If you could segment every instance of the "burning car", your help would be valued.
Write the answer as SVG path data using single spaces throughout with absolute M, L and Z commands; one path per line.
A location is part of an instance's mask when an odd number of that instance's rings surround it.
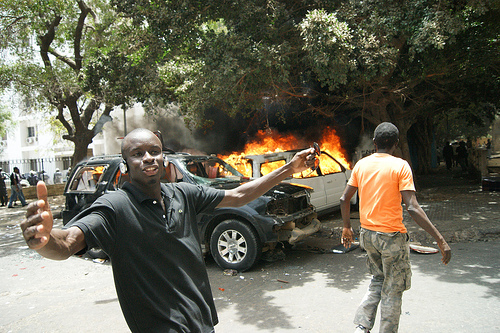
M 350 165 L 347 159 L 339 137 L 334 129 L 326 127 L 320 131 L 321 140 L 319 157 L 320 163 L 317 169 L 313 171 L 306 171 L 296 175 L 284 181 L 291 183 L 312 187 L 311 202 L 319 214 L 326 214 L 339 208 L 341 195 L 351 174 Z M 298 150 L 294 148 L 305 146 L 305 140 L 290 133 L 286 134 L 281 134 L 275 131 L 259 131 L 254 140 L 248 142 L 242 151 L 232 153 L 228 155 L 220 155 L 219 157 L 236 168 L 239 172 L 248 177 L 257 178 L 262 176 L 289 162 Z M 357 196 L 353 196 L 351 203 L 357 205 Z
M 319 215 L 328 213 L 339 208 L 340 204 L 340 198 L 349 179 L 351 171 L 334 157 L 326 151 L 322 151 L 319 157 L 320 163 L 316 170 L 306 171 L 299 174 L 294 174 L 292 178 L 284 180 L 290 183 L 304 185 L 310 187 L 314 190 L 311 195 L 311 202 Z M 244 160 L 251 165 L 252 177 L 257 178 L 266 174 L 290 161 L 298 150 L 293 150 L 289 151 L 279 152 L 260 155 L 250 155 L 244 156 Z M 357 198 L 355 195 L 350 204 L 357 204 Z
M 250 269 L 259 259 L 263 252 L 271 252 L 277 242 L 287 241 L 292 244 L 319 230 L 320 223 L 316 218 L 315 210 L 310 201 L 311 188 L 283 182 L 276 186 L 264 195 L 244 206 L 236 208 L 230 207 L 216 209 L 212 214 L 200 214 L 197 218 L 201 239 L 203 253 L 210 253 L 220 268 L 242 271 Z M 62 212 L 63 224 L 67 224 L 78 212 L 92 204 L 99 196 L 105 193 L 118 190 L 128 178 L 128 174 L 121 174 L 119 167 L 121 155 L 92 157 L 78 164 L 71 173 L 64 192 L 66 203 Z M 204 155 L 198 156 L 182 153 L 169 152 L 164 154 L 170 162 L 165 170 L 164 182 L 184 182 L 221 189 L 232 189 L 251 179 L 217 157 Z

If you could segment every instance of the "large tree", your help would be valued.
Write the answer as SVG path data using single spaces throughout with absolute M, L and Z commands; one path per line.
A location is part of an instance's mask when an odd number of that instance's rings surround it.
M 153 82 L 156 75 L 156 67 L 141 63 L 147 48 L 142 42 L 140 26 L 132 26 L 132 20 L 119 15 L 113 10 L 108 1 L 93 0 L 79 1 L 51 0 L 35 0 L 27 1 L 3 0 L 0 4 L 0 47 L 5 55 L 0 63 L 0 88 L 5 89 L 12 87 L 28 101 L 31 109 L 36 112 L 43 110 L 50 112 L 56 111 L 56 117 L 65 130 L 63 138 L 74 143 L 73 163 L 86 158 L 88 146 L 99 132 L 105 122 L 111 119 L 110 114 L 115 106 L 123 105 L 142 98 L 151 91 L 150 84 L 145 81 Z
M 293 104 L 295 110 L 323 117 L 357 118 L 375 125 L 382 121 L 393 121 L 401 131 L 400 139 L 403 156 L 409 160 L 410 154 L 407 135 L 411 127 L 419 123 L 426 128 L 433 124 L 432 117 L 438 113 L 458 108 L 474 111 L 472 103 L 490 116 L 498 104 L 498 29 L 497 18 L 500 13 L 497 2 L 488 0 L 462 1 L 427 1 L 423 0 L 401 1 L 286 1 L 176 1 L 153 2 L 145 0 L 119 1 L 121 9 L 139 20 L 147 22 L 151 32 L 168 53 L 162 68 L 165 81 L 183 103 L 182 108 L 192 120 L 204 119 L 206 108 L 215 106 L 231 114 L 242 112 L 250 115 L 261 110 L 265 103 L 280 105 L 284 111 Z M 469 94 L 475 87 L 488 87 L 485 91 Z

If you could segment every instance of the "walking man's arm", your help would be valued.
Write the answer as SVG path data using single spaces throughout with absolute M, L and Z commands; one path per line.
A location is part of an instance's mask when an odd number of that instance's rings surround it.
M 432 223 L 429 219 L 424 211 L 420 206 L 418 202 L 414 191 L 401 191 L 402 197 L 405 204 L 407 210 L 414 221 L 427 232 L 435 239 L 441 252 L 442 256 L 442 262 L 447 265 L 451 258 L 451 248 L 437 229 Z

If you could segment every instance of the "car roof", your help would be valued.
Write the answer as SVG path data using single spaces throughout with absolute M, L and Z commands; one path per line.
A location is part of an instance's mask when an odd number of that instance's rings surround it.
M 298 149 L 295 149 L 297 150 L 290 150 L 286 151 L 269 153 L 265 154 L 252 155 L 248 155 L 244 156 L 244 158 L 258 162 L 263 163 L 264 161 L 269 162 L 270 162 L 281 159 L 291 158 L 298 152 L 302 150 Z
M 103 155 L 90 157 L 89 159 L 80 161 L 77 165 L 77 166 L 86 165 L 96 165 L 104 163 L 113 164 L 118 163 L 122 160 L 121 154 L 117 154 L 113 155 Z

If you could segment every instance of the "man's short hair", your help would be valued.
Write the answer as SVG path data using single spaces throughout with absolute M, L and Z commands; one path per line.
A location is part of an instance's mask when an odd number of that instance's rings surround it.
M 383 122 L 377 126 L 374 132 L 374 141 L 378 149 L 388 149 L 397 143 L 399 135 L 399 131 L 395 125 L 389 122 Z

